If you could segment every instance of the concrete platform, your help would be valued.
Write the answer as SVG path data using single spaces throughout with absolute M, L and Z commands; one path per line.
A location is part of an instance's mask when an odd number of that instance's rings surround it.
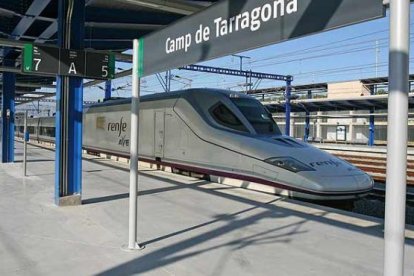
M 0 275 L 128 275 L 132 274 L 155 275 L 382 275 L 383 242 L 382 221 L 357 215 L 277 197 L 162 172 L 145 170 L 140 178 L 139 215 L 139 240 L 147 246 L 144 250 L 132 253 L 123 252 L 120 247 L 127 242 L 128 214 L 128 185 L 129 177 L 126 165 L 103 159 L 90 157 L 83 162 L 83 205 L 75 207 L 57 207 L 53 204 L 54 152 L 30 146 L 29 150 L 28 177 L 22 177 L 22 163 L 0 164 Z M 407 231 L 405 275 L 413 276 L 414 271 L 414 231 Z M 21 144 L 16 142 L 18 159 L 22 156 Z

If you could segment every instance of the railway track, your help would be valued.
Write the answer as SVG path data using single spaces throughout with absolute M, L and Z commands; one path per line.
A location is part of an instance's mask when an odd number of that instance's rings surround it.
M 380 154 L 370 155 L 366 153 L 362 157 L 360 152 L 341 152 L 337 150 L 326 150 L 329 152 L 340 158 L 345 160 L 371 175 L 375 181 L 385 183 L 386 179 L 386 159 L 385 154 Z M 407 159 L 407 185 L 414 188 L 414 159 Z

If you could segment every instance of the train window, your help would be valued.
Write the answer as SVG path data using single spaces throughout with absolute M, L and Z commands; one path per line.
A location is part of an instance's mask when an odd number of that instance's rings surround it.
M 27 128 L 29 133 L 31 134 L 35 134 L 35 127 L 33 126 L 28 126 Z
M 19 126 L 15 125 L 15 132 L 22 132 L 20 131 L 21 127 L 22 126 Z
M 54 127 L 41 127 L 40 130 L 40 135 L 45 136 L 51 137 L 55 137 L 55 131 Z
M 256 100 L 247 98 L 230 98 L 233 102 L 239 109 L 250 123 L 258 134 L 273 134 L 280 135 L 281 132 L 276 123 L 273 119 L 271 114 L 261 103 Z
M 248 132 L 247 128 L 243 125 L 243 124 L 231 111 L 231 110 L 221 103 L 218 103 L 210 109 L 210 113 L 217 123 L 226 127 L 239 131 Z

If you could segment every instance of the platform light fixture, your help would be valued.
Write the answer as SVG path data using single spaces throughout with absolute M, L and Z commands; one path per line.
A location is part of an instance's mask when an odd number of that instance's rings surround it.
M 148 0 L 124 0 L 125 2 L 136 5 L 151 8 L 165 11 L 175 13 L 186 15 L 189 15 L 200 10 L 200 9 L 205 8 L 204 6 L 193 4 L 186 3 L 181 1 L 172 1 Z
M 149 2 L 136 0 L 126 0 L 126 2 L 134 4 L 136 4 L 152 8 L 160 8 L 160 5 Z

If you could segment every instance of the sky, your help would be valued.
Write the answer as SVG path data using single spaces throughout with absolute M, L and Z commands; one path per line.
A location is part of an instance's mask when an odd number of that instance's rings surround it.
M 243 69 L 267 73 L 272 73 L 284 75 L 290 75 L 294 77 L 293 85 L 354 80 L 373 77 L 382 77 L 388 75 L 388 57 L 389 19 L 387 10 L 387 17 L 309 36 L 256 49 L 238 54 L 251 58 L 243 60 Z M 172 70 L 171 90 L 200 87 L 210 87 L 228 89 L 239 91 L 245 89 L 245 78 L 178 70 Z M 113 80 L 114 97 L 131 97 L 131 77 L 124 78 Z M 155 76 L 150 76 L 141 80 L 141 95 L 165 92 Z M 232 56 L 227 56 L 222 58 L 211 60 L 200 64 L 212 66 L 238 69 L 240 65 L 240 59 Z M 104 97 L 104 92 L 97 87 L 84 88 L 84 101 L 95 101 Z M 266 88 L 284 86 L 283 82 L 268 80 L 262 80 L 256 88 Z M 131 69 L 131 64 L 117 63 L 118 69 Z M 414 23 L 413 18 L 414 8 L 411 4 L 411 27 Z M 410 62 L 410 72 L 412 72 L 414 62 Z M 413 53 L 412 46 L 409 54 Z M 160 76 L 165 77 L 164 71 Z M 105 84 L 101 84 L 102 89 Z M 412 34 L 410 39 L 412 43 Z

